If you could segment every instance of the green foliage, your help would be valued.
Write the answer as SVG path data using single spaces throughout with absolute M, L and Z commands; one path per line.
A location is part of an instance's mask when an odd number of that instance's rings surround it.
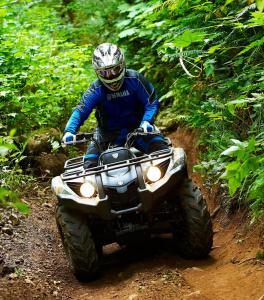
M 114 25 L 119 14 L 118 11 L 118 6 L 124 2 L 121 0 L 95 0 L 91 1 L 83 0 L 73 0 L 71 1 L 66 1 L 69 3 L 63 8 L 67 11 L 68 19 L 72 24 L 71 33 L 71 40 L 81 44 L 87 43 L 92 44 L 94 48 L 99 44 L 108 41 L 113 41 L 114 37 Z
M 230 195 L 233 196 L 237 190 L 239 188 L 244 185 L 249 178 L 261 165 L 260 160 L 261 160 L 256 154 L 257 150 L 256 145 L 256 141 L 253 139 L 249 139 L 251 140 L 245 142 L 241 142 L 237 140 L 231 140 L 234 145 L 233 145 L 221 153 L 221 155 L 228 156 L 232 160 L 225 164 L 225 171 L 222 175 L 221 178 L 228 180 L 228 184 Z
M 18 277 L 22 277 L 25 273 L 25 269 L 20 267 L 15 267 L 15 273 L 17 276 Z
M 22 202 L 18 199 L 18 195 L 10 190 L 4 189 L 0 187 L 0 207 L 3 206 L 7 206 L 12 207 L 16 209 L 22 213 L 26 215 L 30 214 L 30 208 L 27 204 Z
M 30 186 L 34 178 L 24 174 L 20 166 L 21 162 L 25 158 L 24 153 L 27 138 L 33 131 L 50 127 L 64 129 L 65 124 L 72 110 L 95 76 L 90 64 L 91 58 L 91 45 L 87 43 L 77 44 L 73 42 L 73 26 L 61 18 L 64 9 L 63 2 L 50 0 L 16 1 L 0 0 L 0 64 L 1 68 L 0 79 L 0 169 L 1 180 L 0 205 L 12 205 L 24 213 L 28 213 L 29 209 L 26 204 L 19 202 L 20 191 Z M 55 152 L 59 150 L 58 140 L 51 139 L 52 151 Z M 11 128 L 16 128 L 17 137 L 14 137 L 15 131 Z
M 15 202 L 18 198 L 17 199 L 17 194 L 13 192 L 3 188 L 0 188 L 0 204 L 2 204 L 3 205 L 9 201 L 5 200 L 8 199 Z
M 256 254 L 256 259 L 263 260 L 264 260 L 264 251 L 258 251 Z
M 204 33 L 200 32 L 194 32 L 188 29 L 187 29 L 180 35 L 173 39 L 173 45 L 180 48 L 184 48 L 189 46 L 193 43 L 198 42 L 200 42 L 204 40 Z
M 7 205 L 12 206 L 15 208 L 23 214 L 27 215 L 30 214 L 31 210 L 29 206 L 28 204 L 27 206 L 27 204 L 20 201 L 17 201 L 13 203 L 10 203 Z
M 264 126 L 263 107 L 264 70 L 263 31 L 264 24 L 263 1 L 203 1 L 199 0 L 189 1 L 170 0 L 164 1 L 154 0 L 145 2 L 137 1 L 133 4 L 120 5 L 119 10 L 124 17 L 116 26 L 120 30 L 118 42 L 125 46 L 129 64 L 143 72 L 155 85 L 161 94 L 162 109 L 158 122 L 161 127 L 174 128 L 177 124 L 181 126 L 189 126 L 203 129 L 200 141 L 200 145 L 204 150 L 201 163 L 195 169 L 210 177 L 211 182 L 226 182 L 231 196 L 237 197 L 241 201 L 249 202 L 255 217 L 263 214 L 263 154 L 264 150 L 263 135 Z
M 25 157 L 23 154 L 25 146 L 25 143 L 20 145 L 15 143 L 15 130 L 11 130 L 9 135 L 0 137 L 0 179 L 1 177 L 0 186 L 0 206 L 11 206 L 17 209 L 24 214 L 27 214 L 31 211 L 28 205 L 19 201 L 18 192 L 24 188 L 28 185 L 33 181 L 32 177 L 23 174 L 19 164 Z
M 32 2 L 15 2 L 6 9 L 6 13 L 2 16 L 0 56 L 1 72 L 0 79 L 1 83 L 0 90 L 0 108 L 2 113 L 0 121 L 2 127 L 11 128 L 16 127 L 20 134 L 45 126 L 61 127 L 67 119 L 72 109 L 94 76 L 90 66 L 90 59 L 91 51 L 89 45 L 78 46 L 70 41 L 70 29 L 63 24 L 58 12 L 60 6 L 55 2 L 49 1 L 49 6 L 43 1 L 39 0 Z M 7 1 L 2 2 L 4 8 Z M 18 127 L 17 124 L 24 124 Z

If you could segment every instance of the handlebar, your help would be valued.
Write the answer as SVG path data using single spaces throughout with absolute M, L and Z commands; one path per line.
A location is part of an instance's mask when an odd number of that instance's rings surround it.
M 146 132 L 144 132 L 143 128 L 138 128 L 128 134 L 126 140 L 125 146 L 128 147 L 130 147 L 133 142 L 133 140 L 131 144 L 131 139 L 134 138 L 136 138 L 138 136 L 157 135 L 161 135 L 162 134 L 158 131 Z M 97 141 L 93 138 L 94 134 L 92 133 L 78 133 L 80 134 L 76 134 L 76 141 L 67 142 L 61 141 L 61 144 L 64 146 L 68 146 L 83 143 L 87 142 L 90 140 L 94 140 L 97 144 Z

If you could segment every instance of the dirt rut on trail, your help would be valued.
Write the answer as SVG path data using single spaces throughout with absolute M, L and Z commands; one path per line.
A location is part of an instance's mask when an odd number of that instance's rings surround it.
M 261 227 L 248 227 L 246 215 L 240 212 L 233 216 L 228 216 L 220 210 L 214 219 L 214 247 L 209 257 L 203 260 L 185 260 L 176 255 L 172 249 L 171 241 L 167 236 L 154 240 L 152 245 L 143 245 L 140 250 L 121 249 L 115 243 L 104 248 L 104 266 L 99 278 L 89 283 L 79 283 L 74 277 L 68 267 L 57 231 L 54 216 L 54 206 L 56 201 L 51 194 L 48 186 L 40 187 L 25 200 L 31 204 L 32 210 L 31 215 L 14 228 L 14 235 L 0 234 L 0 291 L 0 299 L 117 299 L 184 299 L 229 299 L 234 300 L 238 299 L 259 300 L 264 296 L 264 269 L 263 260 L 255 259 L 257 251 L 261 250 Z M 171 137 L 174 145 L 184 147 L 188 156 L 189 172 L 196 162 L 197 156 L 195 143 L 197 132 L 179 128 Z M 218 205 L 214 200 L 214 193 L 205 189 L 199 176 L 193 175 L 194 179 L 205 193 L 211 213 Z

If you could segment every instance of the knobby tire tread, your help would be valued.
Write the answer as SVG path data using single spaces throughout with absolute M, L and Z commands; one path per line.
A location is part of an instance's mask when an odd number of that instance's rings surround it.
M 181 187 L 179 192 L 180 204 L 180 209 L 182 221 L 179 229 L 175 237 L 177 243 L 177 247 L 180 254 L 186 258 L 202 258 L 206 257 L 209 253 L 211 249 L 213 241 L 213 235 L 212 224 L 209 212 L 207 208 L 207 204 L 200 191 L 193 183 L 190 179 L 185 179 Z
M 77 279 L 82 280 L 88 280 L 93 278 L 96 274 L 98 270 L 99 264 L 98 256 L 91 232 L 85 219 L 79 214 L 77 212 L 71 211 L 62 206 L 58 206 L 56 210 L 56 219 L 59 230 L 61 234 L 64 248 L 66 255 L 68 258 L 71 267 Z

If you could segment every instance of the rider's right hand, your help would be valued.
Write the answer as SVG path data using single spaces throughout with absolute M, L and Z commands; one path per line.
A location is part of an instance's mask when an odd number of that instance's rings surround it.
M 63 143 L 65 144 L 69 143 L 73 143 L 73 145 L 76 141 L 76 135 L 69 132 L 66 132 L 63 137 L 62 140 Z
M 147 121 L 142 121 L 140 125 L 140 128 L 143 129 L 144 133 L 146 133 L 154 131 L 154 126 L 152 125 Z
M 142 121 L 139 128 L 140 129 L 145 133 L 155 132 L 158 133 L 161 131 L 153 124 L 153 125 L 151 124 L 147 121 Z

